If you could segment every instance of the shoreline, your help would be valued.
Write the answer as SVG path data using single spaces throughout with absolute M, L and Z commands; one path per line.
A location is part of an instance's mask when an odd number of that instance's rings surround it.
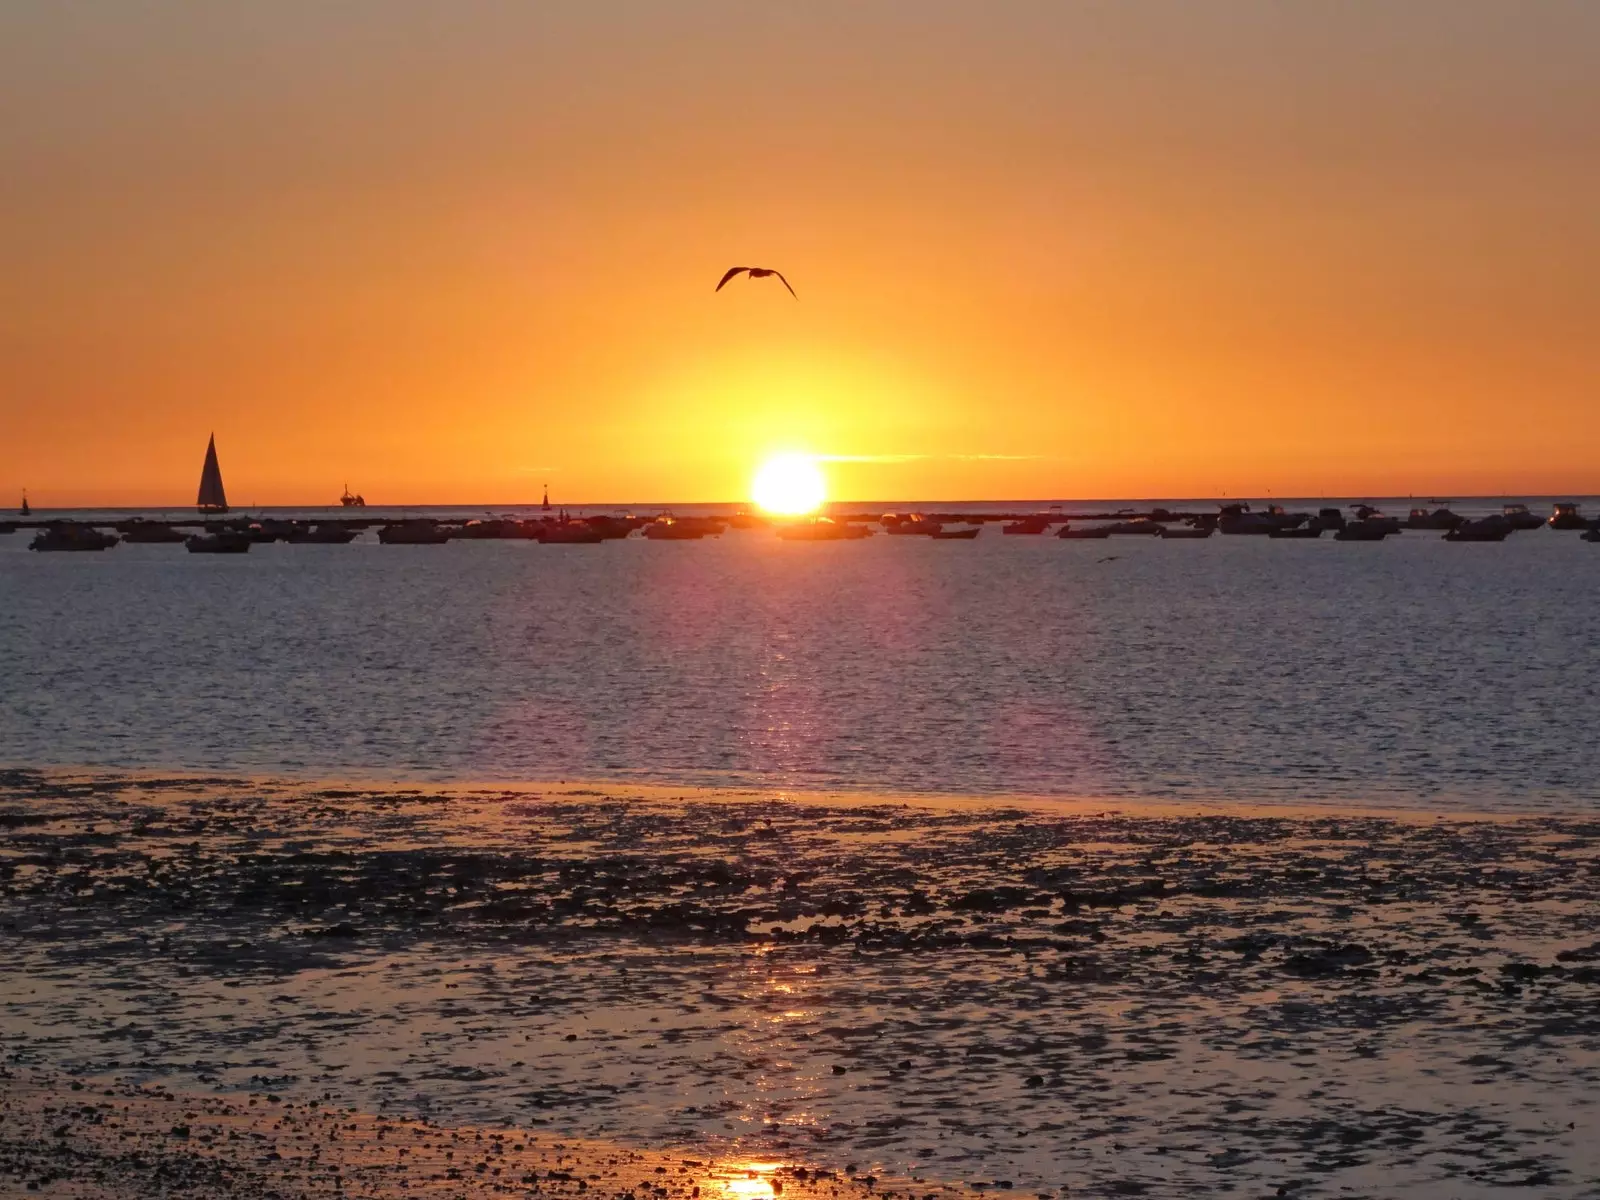
M 1213 817 L 1319 819 L 1341 816 L 1411 823 L 1582 820 L 1600 815 L 1600 808 L 1483 809 L 1464 797 L 1446 807 L 1429 807 L 1436 798 L 1420 798 L 1411 806 L 1344 800 L 1281 802 L 1268 799 L 1184 800 L 1150 797 L 847 790 L 778 786 L 763 789 L 741 781 L 722 784 L 673 783 L 619 778 L 419 779 L 402 774 L 356 773 L 337 775 L 275 771 L 210 771 L 182 766 L 166 768 L 55 764 L 41 766 L 0 761 L 0 776 L 35 776 L 47 786 L 81 786 L 99 782 L 182 785 L 210 784 L 289 791 L 338 790 L 374 796 L 394 792 L 486 798 L 544 793 L 570 800 L 616 801 L 633 799 L 649 805 L 676 802 L 744 804 L 755 802 L 818 804 L 843 808 L 894 806 L 932 810 L 1022 809 L 1046 815 L 1115 815 L 1131 817 Z
M 1009 1189 L 984 1182 L 976 1187 L 839 1173 L 793 1161 L 735 1157 L 712 1162 L 680 1149 L 648 1150 L 591 1141 L 509 1123 L 489 1126 L 455 1126 L 375 1114 L 339 1104 L 335 1094 L 298 1102 L 265 1090 L 230 1097 L 152 1087 L 125 1077 L 87 1079 L 27 1068 L 0 1067 L 0 1182 L 8 1178 L 32 1194 L 81 1200 L 140 1200 L 161 1191 L 300 1200 L 322 1197 L 370 1198 L 511 1195 L 648 1197 L 652 1200 L 775 1200 L 778 1195 L 876 1196 L 891 1200 L 933 1200 L 942 1195 L 1006 1195 Z

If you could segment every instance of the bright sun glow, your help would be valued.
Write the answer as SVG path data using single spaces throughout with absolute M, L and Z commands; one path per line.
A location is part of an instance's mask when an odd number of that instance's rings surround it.
M 781 454 L 768 459 L 757 471 L 752 484 L 752 497 L 756 504 L 767 512 L 779 515 L 798 515 L 815 511 L 826 498 L 826 483 L 823 473 L 813 458 L 800 454 Z

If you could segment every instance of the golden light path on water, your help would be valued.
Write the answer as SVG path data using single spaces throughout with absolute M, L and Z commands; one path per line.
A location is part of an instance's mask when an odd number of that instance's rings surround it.
M 813 964 L 786 966 L 775 964 L 770 945 L 757 945 L 745 959 L 740 999 L 758 1021 L 733 1036 L 735 1052 L 748 1063 L 748 1069 L 739 1071 L 740 1084 L 726 1089 L 725 1098 L 737 1106 L 728 1113 L 738 1139 L 762 1133 L 769 1136 L 818 1124 L 818 1116 L 813 1107 L 821 1091 L 817 1080 L 794 1072 L 800 1056 L 788 1027 L 805 1024 L 817 1014 L 798 1005 L 794 975 L 811 975 L 815 969 Z M 777 1169 L 779 1162 L 751 1162 L 742 1166 L 744 1177 L 730 1180 L 730 1194 L 746 1197 L 771 1196 L 772 1190 L 762 1177 Z

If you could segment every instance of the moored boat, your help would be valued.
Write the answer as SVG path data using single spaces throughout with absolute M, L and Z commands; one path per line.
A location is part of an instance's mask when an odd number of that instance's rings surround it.
M 1586 530 L 1589 523 L 1580 513 L 1580 505 L 1573 502 L 1559 502 L 1553 505 L 1553 511 L 1547 523 L 1551 529 L 1561 531 Z
M 1366 519 L 1347 522 L 1342 528 L 1336 531 L 1334 537 L 1336 541 L 1369 542 L 1379 541 L 1398 532 L 1397 521 L 1392 518 L 1378 520 Z
M 1513 527 L 1503 515 L 1496 514 L 1477 520 L 1464 521 L 1444 534 L 1442 540 L 1454 542 L 1502 542 L 1513 531 Z
M 434 521 L 423 519 L 412 519 L 385 525 L 379 529 L 378 537 L 381 544 L 394 545 L 431 545 L 444 544 L 450 540 L 453 531 L 440 526 Z
M 650 540 L 701 540 L 713 531 L 707 525 L 691 518 L 677 518 L 668 514 L 664 514 L 644 527 L 643 536 Z M 720 533 L 720 527 L 715 531 Z
M 597 544 L 607 540 L 605 533 L 586 521 L 566 521 L 541 526 L 537 535 L 537 540 L 546 544 L 586 545 Z
M 1043 514 L 1038 514 L 1003 525 L 1001 532 L 1005 535 L 1040 535 L 1046 532 L 1050 523 L 1050 516 Z
M 1276 529 L 1295 528 L 1307 521 L 1307 513 L 1287 513 L 1280 505 L 1272 504 L 1263 512 L 1252 512 L 1249 503 L 1239 502 L 1223 506 L 1219 515 L 1218 524 L 1222 534 L 1266 536 Z
M 1523 503 L 1509 503 L 1502 506 L 1502 515 L 1508 522 L 1514 530 L 1531 530 L 1540 528 L 1544 523 L 1544 519 L 1533 513 Z
M 69 523 L 61 523 L 48 526 L 38 532 L 29 546 L 29 550 L 45 552 L 101 551 L 114 547 L 120 540 L 116 535 L 107 533 L 89 526 Z
M 1159 536 L 1166 540 L 1201 540 L 1211 537 L 1216 531 L 1216 525 L 1212 523 L 1201 523 L 1192 525 L 1165 525 L 1160 527 Z
M 1304 525 L 1296 527 L 1278 528 L 1270 530 L 1267 535 L 1271 539 L 1283 539 L 1310 540 L 1319 539 L 1324 531 L 1323 526 L 1315 520 Z
M 191 553 L 222 554 L 238 554 L 247 553 L 255 541 L 248 532 L 231 529 L 221 529 L 214 532 L 198 534 L 188 537 L 185 542 L 187 550 Z
M 1352 505 L 1356 515 L 1355 524 L 1361 524 L 1369 534 L 1381 528 L 1391 534 L 1401 533 L 1403 527 L 1399 518 L 1386 515 L 1376 508 L 1365 504 Z M 1345 540 L 1373 540 L 1373 537 L 1358 537 Z
M 981 525 L 960 529 L 936 529 L 928 534 L 931 540 L 972 540 L 979 536 Z
M 543 526 L 537 522 L 525 522 L 510 517 L 470 520 L 453 535 L 465 540 L 542 540 Z
M 233 528 L 249 537 L 253 542 L 266 544 L 285 539 L 297 529 L 296 522 L 266 518 L 259 521 L 235 523 Z
M 120 524 L 118 528 L 124 542 L 131 544 L 175 544 L 185 541 L 188 535 L 164 522 L 136 519 Z
M 1105 527 L 1107 535 L 1128 536 L 1161 536 L 1164 528 L 1163 524 L 1144 517 L 1138 517 L 1133 519 L 1113 523 Z
M 322 523 L 314 526 L 308 524 L 299 526 L 282 538 L 285 542 L 293 544 L 347 544 L 354 540 L 359 532 L 355 529 L 339 524 Z
M 1342 511 L 1336 507 L 1321 507 L 1310 523 L 1323 530 L 1337 530 L 1344 527 L 1346 519 Z
M 1060 539 L 1073 540 L 1097 540 L 1109 538 L 1111 529 L 1107 526 L 1075 527 L 1064 523 L 1055 536 Z
M 794 541 L 815 541 L 856 540 L 872 536 L 873 531 L 865 526 L 844 522 L 837 522 L 828 517 L 822 516 L 815 519 L 779 525 L 776 530 L 776 535 L 783 540 Z
M 586 523 L 591 530 L 599 534 L 602 540 L 619 540 L 627 538 L 633 530 L 647 523 L 642 519 L 632 515 L 616 516 L 602 514 L 586 518 Z
M 880 522 L 884 527 L 887 534 L 900 536 L 930 535 L 942 529 L 942 524 L 919 513 L 907 514 L 889 513 L 880 518 Z
M 1412 508 L 1406 522 L 1406 528 L 1422 530 L 1449 530 L 1454 529 L 1464 523 L 1465 519 L 1451 511 L 1446 507 L 1440 507 L 1432 511 L 1422 508 Z

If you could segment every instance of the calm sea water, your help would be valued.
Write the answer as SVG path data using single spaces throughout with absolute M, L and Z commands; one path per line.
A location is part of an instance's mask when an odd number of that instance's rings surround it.
M 1600 802 L 1600 546 L 1542 529 L 1497 544 L 1451 544 L 1415 531 L 1376 545 L 1222 537 L 1188 543 L 1129 538 L 1090 543 L 1002 536 L 991 526 L 973 543 L 879 536 L 855 543 L 795 544 L 753 530 L 695 543 L 620 542 L 585 548 L 488 541 L 421 547 L 267 545 L 241 557 L 189 556 L 181 546 L 121 546 L 105 554 L 28 555 L 25 533 L 0 538 L 0 762 L 415 779 L 618 778 L 790 788 L 1386 804 L 1503 809 L 1586 809 Z

